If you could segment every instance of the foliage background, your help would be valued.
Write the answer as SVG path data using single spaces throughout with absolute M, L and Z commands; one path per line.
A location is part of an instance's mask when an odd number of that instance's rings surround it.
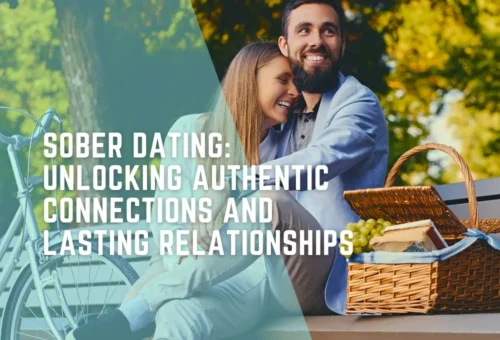
M 281 0 L 36 0 L 0 0 L 0 106 L 17 107 L 39 116 L 51 106 L 65 119 L 64 131 L 119 131 L 126 136 L 137 131 L 166 133 L 173 122 L 181 115 L 205 111 L 230 60 L 244 44 L 257 39 L 276 39 L 280 33 L 280 16 L 284 5 Z M 390 166 L 405 151 L 428 140 L 454 145 L 466 159 L 476 180 L 500 176 L 500 71 L 498 67 L 500 47 L 500 3 L 487 0 L 353 0 L 343 2 L 348 14 L 348 43 L 343 72 L 355 76 L 379 95 L 388 120 L 390 133 Z M 446 158 L 434 153 L 413 158 L 404 168 L 398 184 L 435 184 L 462 181 L 456 167 Z M 0 230 L 5 230 L 16 209 L 16 192 L 5 148 L 0 153 Z M 34 122 L 12 111 L 0 111 L 0 131 L 6 134 L 20 133 L 30 136 Z M 41 175 L 45 162 L 40 144 L 32 152 L 30 174 Z M 42 221 L 42 198 L 50 194 L 40 188 L 34 191 L 35 210 Z M 88 168 L 97 163 L 94 159 L 83 160 L 59 159 L 61 163 L 79 163 Z M 95 196 L 112 194 L 95 192 L 86 193 L 60 192 L 60 196 L 90 195 Z M 146 163 L 151 160 L 132 160 L 128 154 L 119 162 L 123 164 Z M 152 195 L 152 192 L 130 193 L 123 192 L 118 195 Z M 19 156 L 25 170 L 27 155 L 26 151 Z M 40 222 L 41 229 L 50 227 Z

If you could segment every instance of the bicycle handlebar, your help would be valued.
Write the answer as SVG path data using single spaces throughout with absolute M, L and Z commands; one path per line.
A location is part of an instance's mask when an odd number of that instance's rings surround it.
M 37 126 L 35 131 L 32 137 L 25 137 L 20 135 L 6 136 L 0 132 L 0 143 L 8 144 L 12 145 L 17 151 L 25 145 L 32 143 L 36 143 L 41 137 L 49 128 L 51 124 L 52 120 L 60 123 L 61 121 L 60 117 L 57 116 L 52 108 L 49 108 L 44 114 L 41 119 L 37 121 Z

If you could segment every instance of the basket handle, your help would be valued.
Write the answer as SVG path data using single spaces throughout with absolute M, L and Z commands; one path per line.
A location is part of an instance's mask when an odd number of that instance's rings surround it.
M 478 229 L 479 222 L 477 204 L 477 200 L 474 181 L 470 170 L 462 156 L 453 148 L 449 146 L 437 143 L 427 143 L 413 148 L 403 154 L 396 162 L 390 171 L 386 180 L 385 187 L 391 187 L 394 183 L 397 175 L 404 162 L 417 153 L 430 150 L 439 150 L 445 152 L 457 162 L 464 178 L 468 196 L 470 220 L 471 225 Z

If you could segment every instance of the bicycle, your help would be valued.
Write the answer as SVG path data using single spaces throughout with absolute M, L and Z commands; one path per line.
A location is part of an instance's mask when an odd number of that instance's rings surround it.
M 109 248 L 105 247 L 103 253 L 99 255 L 97 243 L 93 242 L 90 256 L 71 255 L 60 255 L 61 241 L 60 235 L 54 234 L 50 239 L 49 249 L 55 250 L 58 255 L 45 256 L 43 252 L 43 237 L 39 231 L 30 195 L 35 186 L 44 182 L 42 177 L 30 177 L 24 178 L 17 157 L 17 152 L 25 146 L 30 146 L 38 141 L 49 128 L 53 120 L 58 123 L 61 131 L 63 122 L 53 109 L 48 109 L 40 119 L 36 121 L 36 125 L 31 137 L 25 137 L 20 135 L 6 136 L 0 133 L 0 143 L 6 144 L 18 192 L 19 207 L 0 244 L 0 261 L 6 254 L 18 230 L 20 234 L 14 245 L 6 266 L 0 274 L 0 293 L 3 293 L 20 260 L 24 245 L 28 258 L 28 263 L 24 264 L 12 287 L 2 319 L 1 340 L 19 340 L 32 338 L 63 340 L 70 330 L 94 317 L 98 317 L 106 311 L 108 294 L 110 301 L 118 288 L 130 287 L 139 277 L 130 264 L 118 255 L 110 255 Z M 101 301 L 98 306 L 103 305 L 98 313 L 90 298 L 102 263 L 111 271 L 108 281 L 104 305 Z M 84 269 L 83 278 L 89 273 L 89 284 L 80 284 L 76 277 L 81 278 L 82 273 L 78 272 L 76 276 L 74 270 Z M 87 305 L 83 304 L 79 288 L 87 288 L 86 301 Z M 77 294 L 67 292 L 69 287 L 74 287 L 76 283 Z M 32 308 L 36 297 L 41 310 Z M 26 112 L 12 108 L 1 107 L 26 114 Z M 39 325 L 44 321 L 48 324 L 48 329 Z M 101 282 L 98 290 L 105 292 Z M 97 266 L 97 272 L 91 272 L 93 266 Z M 110 291 L 110 284 L 116 285 L 113 291 Z M 40 328 L 34 336 L 33 328 Z M 75 249 L 79 247 L 79 243 L 74 241 Z M 73 304 L 78 297 L 77 306 Z M 71 277 L 76 281 L 70 283 Z M 94 274 L 94 282 L 90 282 Z M 57 298 L 56 303 L 52 301 Z

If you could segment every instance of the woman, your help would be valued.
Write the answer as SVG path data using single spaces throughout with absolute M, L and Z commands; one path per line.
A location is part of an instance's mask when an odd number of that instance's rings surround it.
M 202 163 L 210 180 L 211 165 L 256 165 L 275 158 L 277 153 L 276 140 L 278 135 L 273 126 L 286 122 L 291 108 L 298 98 L 298 92 L 293 83 L 293 74 L 287 58 L 282 55 L 277 44 L 270 42 L 257 42 L 245 46 L 232 61 L 222 82 L 222 88 L 215 101 L 211 113 L 181 117 L 174 125 L 170 131 L 205 133 L 220 133 L 222 137 L 222 145 L 230 144 L 230 157 L 169 160 L 168 164 L 177 163 L 183 167 L 183 192 L 175 192 L 176 197 L 204 196 L 199 192 L 192 192 L 185 188 L 191 188 L 195 166 Z M 163 313 L 167 319 L 170 337 L 173 331 L 180 339 L 192 336 L 205 336 L 226 337 L 248 330 L 259 322 L 263 316 L 263 310 L 253 310 L 247 306 L 238 305 L 252 300 L 252 294 L 263 295 L 269 294 L 264 262 L 260 259 L 247 269 L 212 288 L 207 292 L 192 298 L 167 303 L 169 309 Z M 147 305 L 137 297 L 140 291 L 154 278 L 175 266 L 181 265 L 185 257 L 171 256 L 162 256 L 158 255 L 152 256 L 150 268 L 136 283 L 128 293 L 119 309 L 100 319 L 77 329 L 69 334 L 67 339 L 94 340 L 112 338 L 141 339 L 143 335 L 139 335 L 146 327 L 154 321 L 154 316 Z M 214 316 L 220 308 L 233 308 L 235 313 L 248 313 L 245 324 L 231 324 L 231 320 L 214 320 Z M 151 228 L 157 244 L 159 244 L 159 231 L 166 228 L 188 228 L 188 225 L 177 225 L 153 224 Z M 165 335 L 158 325 L 155 339 Z M 157 193 L 156 197 L 171 196 L 173 193 Z M 179 318 L 180 309 L 187 317 Z M 129 327 L 120 327 L 126 320 Z M 208 324 L 212 326 L 204 329 L 201 325 Z M 178 149 L 182 150 L 182 145 L 177 145 Z M 154 212 L 152 220 L 157 220 Z M 166 145 L 166 150 L 173 146 Z M 190 319 L 193 324 L 186 324 Z M 177 314 L 169 317 L 169 313 Z M 119 335 L 120 330 L 125 332 Z
M 277 44 L 270 42 L 255 42 L 244 47 L 235 57 L 231 63 L 222 82 L 222 87 L 213 104 L 211 113 L 190 115 L 183 117 L 177 121 L 170 131 L 188 132 L 195 131 L 207 135 L 211 133 L 220 133 L 223 139 L 221 145 L 230 144 L 231 157 L 197 159 L 197 163 L 205 166 L 208 179 L 211 179 L 211 166 L 258 164 L 266 162 L 276 157 L 277 149 L 276 141 L 278 134 L 272 127 L 287 121 L 290 109 L 298 98 L 298 93 L 293 82 L 293 75 L 287 58 L 282 55 Z M 155 256 L 152 260 L 152 267 L 134 286 L 125 298 L 124 302 L 128 301 L 136 295 L 138 290 L 152 277 L 163 271 L 172 264 L 172 258 Z M 191 197 L 196 194 L 192 192 L 182 193 L 176 192 L 176 196 Z M 189 164 L 182 162 L 183 174 L 194 172 L 185 169 Z M 164 266 L 154 263 L 163 258 Z M 152 225 L 153 233 L 157 233 L 158 226 Z M 188 176 L 184 181 L 191 182 L 193 176 Z M 168 164 L 172 164 L 175 160 L 169 159 Z M 182 150 L 184 146 L 180 145 L 177 149 Z M 176 258 L 176 263 L 182 260 Z M 182 187 L 189 187 L 190 183 Z

